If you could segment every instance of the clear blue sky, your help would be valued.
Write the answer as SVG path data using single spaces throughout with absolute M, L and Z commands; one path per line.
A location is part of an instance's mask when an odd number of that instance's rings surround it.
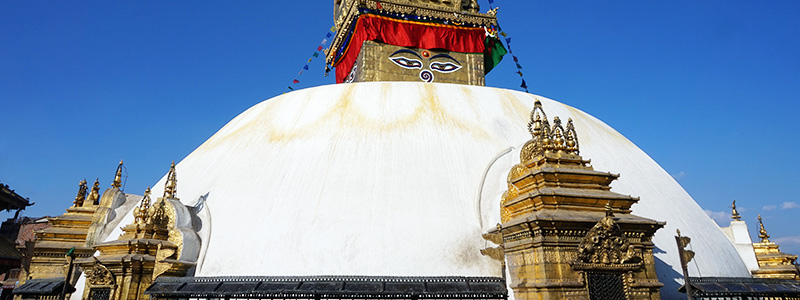
M 2 116 L 0 143 L 0 180 L 37 203 L 25 212 L 33 216 L 61 214 L 74 198 L 79 179 L 100 177 L 102 188 L 108 187 L 119 159 L 125 159 L 128 174 L 127 191 L 138 194 L 165 174 L 171 160 L 181 160 L 236 115 L 258 102 L 283 93 L 332 25 L 332 1 L 1 1 L 0 6 L 0 109 Z M 800 181 L 800 160 L 797 156 L 800 137 L 796 116 L 800 110 L 800 1 L 543 1 L 495 0 L 503 28 L 509 35 L 532 92 L 575 106 L 607 122 L 642 148 L 675 177 L 703 208 L 728 216 L 730 201 L 736 199 L 752 233 L 756 227 L 756 214 L 762 214 L 769 231 L 785 252 L 800 254 L 800 199 L 795 188 Z M 518 89 L 519 81 L 509 57 L 486 78 L 489 86 Z M 300 78 L 299 88 L 333 83 L 333 76 L 323 77 L 323 62 L 318 58 Z M 481 0 L 482 10 L 488 9 L 488 1 Z

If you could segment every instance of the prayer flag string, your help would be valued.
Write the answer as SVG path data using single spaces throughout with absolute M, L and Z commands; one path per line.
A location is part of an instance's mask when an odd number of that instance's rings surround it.
M 294 85 L 301 83 L 298 79 L 305 71 L 309 70 L 309 65 L 314 58 L 318 58 L 323 51 L 325 46 L 327 45 L 328 41 L 336 31 L 336 27 L 334 25 L 327 33 L 306 63 L 301 69 L 297 75 L 292 81 L 288 88 L 291 92 L 295 90 Z
M 498 19 L 497 28 L 499 33 L 504 39 L 508 53 L 511 54 L 517 69 L 516 75 L 517 73 L 521 79 L 521 83 L 520 87 L 524 89 L 528 94 L 529 92 L 528 87 L 523 75 L 522 69 L 523 69 L 519 61 L 518 57 L 514 55 L 511 45 L 512 40 L 505 31 L 504 32 L 499 24 L 499 20 Z M 495 0 L 488 0 L 490 9 L 494 10 L 493 3 L 494 5 Z

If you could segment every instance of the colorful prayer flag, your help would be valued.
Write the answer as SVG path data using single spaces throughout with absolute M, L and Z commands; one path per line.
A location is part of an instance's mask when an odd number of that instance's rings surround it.
M 511 42 L 511 38 L 506 38 L 505 40 L 507 44 L 510 44 Z
M 500 32 L 500 35 L 504 36 L 502 37 L 507 37 L 507 33 L 503 32 Z
M 326 38 L 330 38 L 332 35 L 332 33 L 330 32 L 326 34 Z
M 295 84 L 299 83 L 299 80 L 295 79 L 291 82 L 293 82 Z
M 336 26 L 335 25 L 331 27 L 330 30 L 332 32 L 336 32 Z
M 518 74 L 519 74 L 520 77 L 524 76 L 522 75 L 524 74 L 520 71 L 515 72 Z
M 288 86 L 289 89 L 293 91 L 295 90 L 290 86 Z
M 513 60 L 516 62 L 518 62 L 518 58 L 516 56 L 512 55 Z
M 319 52 L 315 52 L 313 55 L 313 57 L 319 57 Z
M 325 39 L 323 39 L 321 43 L 323 45 L 327 44 L 328 40 L 327 38 Z
M 492 4 L 494 3 L 494 0 L 488 0 L 489 3 Z
M 304 65 L 303 70 L 308 70 L 309 68 L 309 66 L 308 65 Z
M 319 47 L 318 45 L 317 51 L 321 51 L 323 48 L 323 47 L 321 44 Z
M 521 65 L 517 63 L 516 66 L 518 69 L 522 69 L 522 66 Z
M 520 87 L 521 87 L 527 90 L 528 88 L 528 87 L 524 79 L 522 79 L 522 83 Z

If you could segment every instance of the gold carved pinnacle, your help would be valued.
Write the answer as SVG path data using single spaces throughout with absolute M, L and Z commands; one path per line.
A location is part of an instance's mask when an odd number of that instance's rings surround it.
M 135 216 L 134 224 L 138 224 L 142 225 L 147 223 L 149 218 L 150 202 L 150 195 L 151 191 L 149 186 L 145 192 L 141 202 L 140 206 L 134 208 L 134 218 Z
M 79 182 L 79 189 L 74 202 L 73 202 L 75 207 L 81 207 L 83 204 L 87 196 L 87 183 L 85 179 L 84 179 Z
M 167 181 L 165 185 L 163 197 L 168 198 L 179 199 L 176 197 L 177 193 L 177 183 L 175 167 L 174 161 L 172 161 L 171 166 L 169 172 L 167 176 Z
M 731 208 L 732 208 L 732 214 L 731 218 L 737 221 L 741 220 L 741 216 L 740 216 L 736 207 L 736 203 L 734 202 L 737 200 L 733 200 Z
M 552 128 L 543 109 L 541 102 L 537 99 L 531 112 L 528 126 L 528 130 L 532 138 L 523 147 L 520 153 L 520 159 L 523 163 L 535 157 L 549 153 L 561 153 L 579 155 L 579 145 L 576 131 L 572 119 L 568 119 L 566 128 L 562 126 L 559 116 L 554 118 Z
M 761 243 L 770 243 L 769 239 L 770 235 L 769 236 L 764 226 L 762 220 L 762 218 L 759 213 L 758 217 L 759 225 L 759 236 L 757 236 L 761 239 Z
M 115 188 L 120 188 L 121 186 L 122 169 L 123 165 L 123 160 L 120 160 L 119 164 L 116 171 L 114 179 L 111 185 Z
M 92 205 L 98 205 L 100 196 L 99 193 L 99 178 L 97 178 L 93 185 L 91 192 L 90 192 L 86 201 Z
M 150 215 L 149 220 L 152 225 L 157 228 L 167 228 L 169 224 L 169 219 L 165 201 L 166 201 L 166 198 L 161 198 L 152 208 Z

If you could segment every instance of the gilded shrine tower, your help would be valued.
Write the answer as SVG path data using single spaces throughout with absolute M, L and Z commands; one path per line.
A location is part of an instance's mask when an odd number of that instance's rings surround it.
M 86 285 L 83 291 L 83 299 L 130 300 L 142 300 L 150 298 L 142 293 L 158 276 L 177 277 L 185 276 L 190 268 L 194 266 L 197 257 L 199 238 L 189 226 L 190 213 L 177 197 L 177 181 L 174 161 L 168 173 L 163 195 L 151 203 L 149 186 L 137 207 L 133 209 L 133 222 L 122 228 L 123 234 L 116 240 L 95 244 L 93 249 L 100 253 L 96 256 L 78 259 L 76 263 L 82 268 L 86 277 Z
M 91 247 L 98 241 L 103 238 L 102 231 L 111 210 L 124 201 L 125 196 L 120 189 L 121 183 L 123 162 L 121 160 L 116 171 L 115 178 L 110 187 L 100 194 L 99 180 L 95 180 L 90 190 L 85 179 L 80 182 L 77 194 L 72 205 L 65 214 L 47 219 L 53 226 L 36 232 L 36 241 L 29 267 L 23 269 L 22 283 L 27 279 L 65 278 L 68 263 L 65 254 L 73 248 L 72 253 L 75 258 L 91 257 L 95 250 Z M 75 274 L 70 274 L 73 282 L 77 279 L 78 270 L 75 270 Z
M 483 251 L 488 256 L 492 252 L 503 251 L 510 276 L 508 280 L 516 299 L 661 299 L 659 290 L 663 285 L 656 276 L 652 237 L 665 223 L 633 215 L 630 208 L 639 198 L 611 192 L 609 184 L 620 175 L 595 170 L 580 156 L 577 132 L 570 118 L 564 127 L 557 116 L 550 123 L 540 101 L 536 100 L 528 127 L 532 137 L 520 150 L 520 163 L 511 168 L 507 178 L 508 189 L 501 199 L 501 226 L 484 237 L 502 246 Z
M 389 0 L 385 1 L 363 0 L 336 0 L 334 6 L 334 20 L 337 33 L 327 52 L 327 64 L 336 68 L 336 83 L 379 81 L 413 81 L 454 83 L 472 85 L 484 85 L 484 77 L 500 60 L 506 51 L 496 36 L 497 31 L 496 10 L 481 14 L 476 0 Z

